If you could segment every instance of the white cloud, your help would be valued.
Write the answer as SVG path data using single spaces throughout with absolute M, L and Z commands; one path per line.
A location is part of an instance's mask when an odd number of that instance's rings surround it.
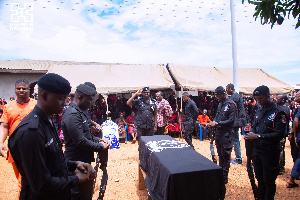
M 86 61 L 93 61 L 119 63 L 171 63 L 215 67 L 232 67 L 230 13 L 229 1 L 225 0 L 205 1 L 199 1 L 193 0 L 189 1 L 171 0 L 151 1 L 145 0 L 125 2 L 130 6 L 116 5 L 115 1 L 98 1 L 94 0 L 80 1 L 66 1 L 26 0 L 34 4 L 34 20 L 33 31 L 9 31 L 10 16 L 11 14 L 10 7 L 3 3 L 0 7 L 0 29 L 1 33 L 0 42 L 0 59 L 15 58 Z M 299 55 L 299 31 L 294 29 L 292 20 L 286 20 L 283 25 L 272 28 L 268 25 L 262 26 L 259 21 L 255 22 L 252 16 L 254 12 L 254 7 L 236 0 L 236 22 L 239 67 L 259 67 L 264 69 L 277 68 L 267 71 L 275 76 L 279 76 L 275 72 L 279 70 L 286 74 L 284 67 L 278 68 L 289 64 L 290 71 L 300 62 Z M 113 13 L 105 15 L 102 11 Z

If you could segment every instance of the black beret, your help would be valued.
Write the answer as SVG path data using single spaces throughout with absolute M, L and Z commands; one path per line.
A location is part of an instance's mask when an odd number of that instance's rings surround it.
M 254 90 L 253 95 L 253 96 L 266 95 L 270 95 L 270 91 L 268 87 L 264 85 L 258 87 Z
M 67 80 L 63 77 L 57 74 L 53 73 L 48 73 L 43 76 L 37 81 L 37 85 L 43 89 L 49 92 L 51 92 L 57 94 L 62 94 L 66 95 L 70 93 L 71 91 L 71 87 L 69 81 Z
M 215 94 L 220 94 L 225 93 L 225 89 L 221 86 L 218 86 L 215 90 Z
M 84 84 L 89 86 L 93 88 L 95 91 L 96 89 L 96 87 L 93 83 L 89 82 L 85 82 Z
M 150 91 L 149 87 L 144 87 L 143 89 L 143 93 L 145 91 Z
M 97 94 L 97 93 L 95 85 L 89 82 L 85 82 L 84 84 L 81 84 L 77 86 L 76 90 L 81 92 L 86 95 L 92 96 Z

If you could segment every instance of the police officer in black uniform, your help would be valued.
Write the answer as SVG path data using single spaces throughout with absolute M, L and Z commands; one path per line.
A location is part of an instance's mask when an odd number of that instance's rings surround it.
M 262 85 L 258 87 L 254 90 L 253 95 L 261 106 L 257 111 L 254 122 L 252 125 L 250 132 L 245 135 L 245 140 L 254 140 L 253 160 L 253 164 L 255 173 L 258 183 L 259 195 L 260 199 L 274 199 L 275 194 L 276 190 L 276 186 L 275 182 L 279 172 L 279 158 L 281 149 L 280 146 L 280 142 L 284 136 L 286 128 L 287 118 L 286 113 L 281 110 L 270 98 L 270 92 L 267 86 Z
M 193 144 L 192 143 L 192 133 L 195 127 L 195 125 L 198 115 L 199 114 L 198 109 L 195 103 L 192 99 L 190 99 L 189 95 L 186 91 L 182 94 L 182 98 L 184 102 L 186 102 L 185 108 L 184 111 L 185 119 L 184 126 L 184 130 L 183 137 L 189 145 L 193 148 L 194 148 Z
M 227 184 L 228 182 L 228 176 L 230 165 L 231 153 L 233 145 L 232 138 L 234 122 L 236 117 L 236 106 L 232 99 L 228 98 L 224 88 L 220 86 L 215 89 L 216 98 L 220 101 L 214 121 L 210 122 L 210 127 L 216 127 L 215 140 L 216 145 L 219 158 L 219 166 L 222 167 L 223 171 L 224 183 Z
M 149 87 L 143 87 L 145 88 L 139 90 L 127 101 L 127 105 L 131 107 L 133 106 L 131 105 L 135 105 L 138 107 L 138 111 L 135 122 L 135 126 L 137 126 L 137 131 L 138 139 L 142 136 L 153 136 L 155 131 L 157 130 L 157 108 L 154 99 L 150 98 L 150 91 Z M 142 97 L 138 98 L 137 97 L 139 96 L 142 95 Z
M 65 78 L 53 73 L 48 73 L 39 79 L 37 83 L 39 87 L 37 104 L 31 113 L 30 113 L 21 121 L 19 125 L 10 137 L 8 143 L 9 148 L 18 170 L 22 176 L 20 198 L 18 199 L 25 200 L 51 200 L 55 199 L 60 200 L 66 200 L 71 199 L 71 194 L 70 189 L 89 179 L 95 178 L 96 172 L 90 164 L 77 161 L 75 162 L 70 161 L 66 162 L 63 153 L 61 143 L 54 125 L 50 118 L 54 114 L 60 114 L 66 104 L 65 100 L 71 89 L 70 84 Z M 69 171 L 74 171 L 74 175 L 69 175 Z
M 286 129 L 284 137 L 280 142 L 281 147 L 280 158 L 280 170 L 279 174 L 281 175 L 284 173 L 285 169 L 285 148 L 286 138 L 289 134 L 290 130 L 289 122 L 290 124 L 290 110 L 288 106 L 286 106 L 286 101 L 287 103 L 288 98 L 286 94 L 281 94 L 277 96 L 276 103 L 282 110 L 283 111 L 286 113 L 287 117 Z
M 88 110 L 90 107 L 94 99 L 94 97 L 97 93 L 95 85 L 89 82 L 87 82 L 77 86 L 75 93 L 74 101 L 70 105 L 64 113 L 62 117 L 62 128 L 64 136 L 65 144 L 65 151 L 64 153 L 67 160 L 79 160 L 88 163 L 95 162 L 94 152 L 107 155 L 109 146 L 110 148 L 110 142 L 105 138 L 101 139 L 92 135 L 92 126 L 101 131 L 100 125 L 93 121 L 92 121 Z M 78 185 L 78 190 L 74 189 L 73 188 L 72 193 L 73 199 L 90 200 L 92 199 L 93 191 L 93 180 L 89 180 L 85 182 Z
M 231 164 L 242 164 L 241 150 L 239 132 L 239 128 L 246 125 L 247 120 L 246 119 L 246 114 L 243 101 L 243 97 L 239 94 L 235 92 L 234 85 L 231 83 L 226 86 L 226 91 L 229 96 L 228 98 L 229 98 L 234 101 L 237 107 L 237 116 L 234 123 L 233 136 L 232 138 L 233 140 L 234 149 L 236 157 L 232 162 L 231 160 Z

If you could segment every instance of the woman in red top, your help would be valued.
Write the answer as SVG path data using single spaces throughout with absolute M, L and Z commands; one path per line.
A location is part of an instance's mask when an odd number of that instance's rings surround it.
M 136 142 L 137 132 L 136 126 L 134 125 L 136 117 L 136 115 L 134 111 L 132 111 L 130 116 L 127 117 L 128 131 L 128 133 L 132 136 L 133 140 L 133 144 L 134 143 Z

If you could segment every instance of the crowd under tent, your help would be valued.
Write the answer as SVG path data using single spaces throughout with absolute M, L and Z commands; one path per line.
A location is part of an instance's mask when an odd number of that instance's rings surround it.
M 127 65 L 119 64 L 109 65 L 111 64 L 106 65 L 55 65 L 49 69 L 48 73 L 55 73 L 60 75 L 66 78 L 70 83 L 72 87 L 71 93 L 75 92 L 77 86 L 85 82 L 91 82 L 95 84 L 98 93 L 103 94 L 109 94 L 126 93 L 135 92 L 141 88 L 146 87 L 144 86 L 150 87 L 151 90 L 155 90 L 174 89 L 175 85 L 172 80 L 165 66 L 161 64 L 151 65 Z
M 72 92 L 75 92 L 76 86 L 87 81 L 93 82 L 97 87 L 98 92 L 102 94 L 108 94 L 127 93 L 134 92 L 143 87 L 148 86 L 153 90 L 166 90 L 168 91 L 175 90 L 175 85 L 177 86 L 176 90 L 180 91 L 181 89 L 193 91 L 213 91 L 216 87 L 221 85 L 224 87 L 229 83 L 233 82 L 232 68 L 225 68 L 190 66 L 185 66 L 172 64 L 168 64 L 167 67 L 161 64 L 146 65 L 92 62 L 58 61 L 40 60 L 0 60 L 0 90 L 1 98 L 9 99 L 9 97 L 15 97 L 14 90 L 14 84 L 17 79 L 24 78 L 29 79 L 31 90 L 39 78 L 47 72 L 54 72 L 63 76 L 70 80 L 72 87 Z M 256 87 L 260 85 L 266 85 L 270 88 L 272 93 L 276 94 L 283 93 L 288 93 L 293 90 L 293 87 L 273 77 L 260 69 L 254 68 L 239 68 L 239 89 L 241 93 L 247 94 L 251 94 Z
M 178 87 L 184 89 L 197 91 L 214 91 L 216 87 L 221 86 L 225 88 L 228 83 L 233 83 L 233 69 L 231 68 L 202 67 L 198 66 L 187 66 L 171 64 L 167 64 L 167 68 L 169 71 L 171 76 L 175 82 Z M 293 89 L 293 87 L 279 80 L 265 72 L 261 69 L 257 68 L 238 68 L 238 74 L 239 92 L 245 94 L 252 94 L 255 88 L 261 85 L 265 85 L 269 87 L 272 94 L 290 93 Z

